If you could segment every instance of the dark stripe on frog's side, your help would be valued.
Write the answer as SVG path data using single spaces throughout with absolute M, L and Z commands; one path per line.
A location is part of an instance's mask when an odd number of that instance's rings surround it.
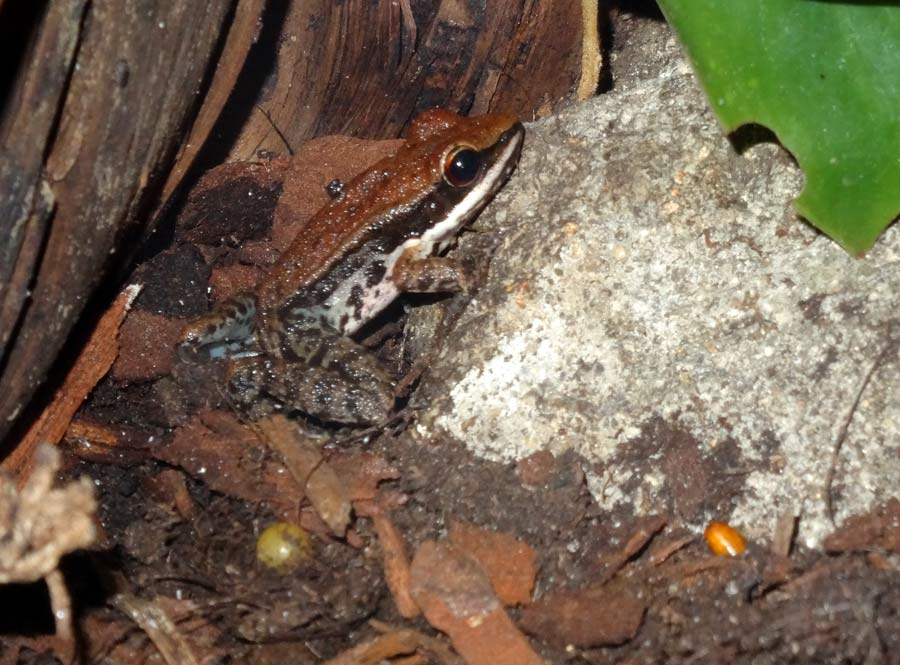
M 401 213 L 395 212 L 380 219 L 370 225 L 367 233 L 351 246 L 341 259 L 335 261 L 321 279 L 296 292 L 281 308 L 281 316 L 289 321 L 295 317 L 291 312 L 321 305 L 342 285 L 359 272 L 363 275 L 362 283 L 369 287 L 375 287 L 382 280 L 389 267 L 384 262 L 394 250 L 408 240 L 418 238 L 446 216 L 448 211 L 464 196 L 467 190 L 452 187 L 444 182 L 434 187 L 418 201 Z
M 346 306 L 352 308 L 353 313 L 352 318 L 357 321 L 361 321 L 362 317 L 362 313 L 364 293 L 365 293 L 362 286 L 357 284 L 352 287 L 349 297 L 346 300 Z
M 381 282 L 386 274 L 387 268 L 384 261 L 373 261 L 366 267 L 366 284 L 369 288 L 375 286 Z
M 354 332 L 368 318 L 380 311 L 390 301 L 386 296 L 378 297 L 377 292 L 387 273 L 393 266 L 387 263 L 398 258 L 399 250 L 408 241 L 428 236 L 428 245 L 422 247 L 423 257 L 444 249 L 461 228 L 483 208 L 514 166 L 515 158 L 503 160 L 503 172 L 493 172 L 491 183 L 483 184 L 485 174 L 497 164 L 510 142 L 521 137 L 521 126 L 515 126 L 507 131 L 494 145 L 482 151 L 483 161 L 480 176 L 467 187 L 454 187 L 442 179 L 420 194 L 417 199 L 396 207 L 369 222 L 347 239 L 342 249 L 316 271 L 318 279 L 296 290 L 293 295 L 282 300 L 276 312 L 279 320 L 294 328 L 311 318 L 340 333 Z M 466 213 L 458 219 L 452 219 L 454 211 L 473 191 L 484 186 L 491 188 L 473 205 L 466 205 Z M 387 285 L 385 291 L 393 289 L 391 300 L 396 293 L 394 285 Z M 392 175 L 386 172 L 379 175 L 386 177 Z

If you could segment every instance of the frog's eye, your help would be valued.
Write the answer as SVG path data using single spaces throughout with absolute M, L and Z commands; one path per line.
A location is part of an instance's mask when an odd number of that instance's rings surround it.
M 454 187 L 463 187 L 473 182 L 479 175 L 482 163 L 481 153 L 469 146 L 462 145 L 451 149 L 444 160 L 443 173 L 445 180 Z

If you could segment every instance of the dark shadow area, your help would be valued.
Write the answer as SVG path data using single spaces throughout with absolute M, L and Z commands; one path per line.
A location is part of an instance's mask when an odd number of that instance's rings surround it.
M 0 614 L 0 635 L 22 635 L 29 636 L 45 634 L 52 634 L 54 630 L 54 622 L 50 607 L 49 594 L 46 586 L 43 580 L 28 584 L 7 584 L 0 587 L 0 607 L 5 608 Z
M 36 637 L 55 634 L 55 628 L 48 590 L 44 580 L 23 584 L 9 584 L 0 586 L 0 634 L 0 642 L 5 636 L 26 637 Z M 60 566 L 72 605 L 72 616 L 76 637 L 79 633 L 77 626 L 80 617 L 90 610 L 104 606 L 109 594 L 94 562 L 92 554 L 76 553 L 63 558 Z M 43 658 L 26 649 L 19 653 L 20 658 L 16 663 L 58 663 L 56 659 L 44 660 L 32 660 L 28 657 Z
M 613 87 L 613 83 L 612 70 L 610 66 L 612 49 L 615 38 L 614 22 L 610 12 L 601 8 L 598 19 L 598 24 L 602 62 L 600 74 L 600 78 L 595 94 L 602 94 L 611 91 Z
M 601 7 L 599 24 L 602 58 L 601 76 L 596 94 L 608 93 L 615 88 L 617 75 L 613 70 L 613 53 L 628 52 L 628 40 L 633 38 L 634 27 L 626 28 L 623 36 L 623 25 L 635 26 L 647 22 L 665 23 L 665 19 L 655 0 L 613 0 L 608 9 Z M 618 63 L 616 69 L 620 70 L 623 63 Z
M 171 245 L 174 239 L 175 221 L 186 202 L 188 194 L 203 174 L 213 167 L 223 163 L 238 137 L 249 116 L 256 111 L 257 101 L 275 70 L 280 39 L 286 16 L 290 7 L 290 0 L 269 1 L 262 15 L 262 30 L 249 52 L 233 89 L 207 139 L 170 201 L 156 228 L 144 239 L 134 264 L 140 265 Z
M 762 125 L 755 123 L 748 123 L 743 125 L 728 135 L 729 140 L 736 152 L 742 154 L 754 146 L 765 143 L 769 143 L 781 146 L 779 139 L 773 131 Z
M 611 4 L 611 8 L 619 12 L 631 14 L 637 16 L 661 21 L 665 21 L 663 14 L 655 0 L 614 0 Z
M 779 141 L 775 133 L 765 126 L 755 123 L 749 123 L 741 126 L 737 129 L 729 134 L 728 138 L 735 150 L 741 154 L 753 146 L 764 143 L 772 143 L 779 144 Z
M 287 14 L 291 5 L 290 1 L 269 1 L 262 15 L 262 28 L 256 41 L 251 48 L 230 96 L 210 134 L 209 138 L 198 155 L 193 170 L 185 179 L 188 189 L 197 176 L 224 161 L 251 114 L 257 112 L 257 103 L 267 84 L 275 73 L 279 45 Z
M 11 101 L 10 97 L 21 69 L 30 53 L 31 44 L 38 34 L 47 10 L 48 0 L 31 0 L 27 2 L 3 2 L 0 11 L 0 55 L 3 65 L 0 69 L 0 117 L 8 112 L 7 106 Z

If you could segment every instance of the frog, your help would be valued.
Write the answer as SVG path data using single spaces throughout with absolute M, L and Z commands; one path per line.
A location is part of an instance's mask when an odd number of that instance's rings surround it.
M 463 228 L 472 221 L 507 181 L 518 162 L 525 133 L 521 122 L 513 115 L 496 113 L 467 117 L 439 108 L 421 113 L 412 121 L 403 146 L 348 182 L 333 181 L 326 187 L 331 199 L 302 226 L 295 239 L 253 289 L 232 296 L 186 326 L 177 350 L 183 358 L 203 356 L 225 360 L 227 392 L 233 402 L 250 411 L 264 403 L 295 410 L 320 423 L 344 426 L 368 426 L 384 421 L 396 404 L 392 377 L 376 356 L 355 339 L 354 335 L 403 293 L 448 293 L 471 290 L 474 276 L 459 260 L 447 255 Z

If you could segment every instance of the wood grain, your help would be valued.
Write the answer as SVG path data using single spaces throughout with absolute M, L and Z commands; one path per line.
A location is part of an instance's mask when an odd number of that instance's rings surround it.
M 168 171 L 195 110 L 209 64 L 231 8 L 231 0 L 191 3 L 178 0 L 97 2 L 66 0 L 49 3 L 14 82 L 12 105 L 6 107 L 0 127 L 5 146 L 0 171 L 0 232 L 3 238 L 0 249 L 0 342 L 4 342 L 0 386 L 0 438 L 4 437 L 47 371 L 93 292 L 123 256 L 127 256 Z
M 51 4 L 30 47 L 25 49 L 21 59 L 22 71 L 13 81 L 7 93 L 8 104 L 0 120 L 0 143 L 3 147 L 0 159 L 0 238 L 5 239 L 0 245 L 0 358 L 2 358 L 28 294 L 28 288 L 54 205 L 53 192 L 44 185 L 42 178 L 43 163 L 72 65 L 86 0 L 63 0 Z M 13 21 L 31 18 L 20 14 L 11 17 L 4 13 L 2 18 Z
M 261 150 L 287 153 L 307 138 L 330 134 L 348 134 L 370 138 L 397 137 L 419 111 L 440 106 L 463 113 L 514 112 L 527 121 L 548 113 L 574 97 L 581 70 L 582 10 L 581 0 L 508 0 L 500 3 L 483 0 L 408 0 L 389 2 L 312 0 L 291 5 L 279 41 L 275 66 L 255 103 L 255 111 L 235 129 L 237 137 L 228 159 L 248 159 Z

